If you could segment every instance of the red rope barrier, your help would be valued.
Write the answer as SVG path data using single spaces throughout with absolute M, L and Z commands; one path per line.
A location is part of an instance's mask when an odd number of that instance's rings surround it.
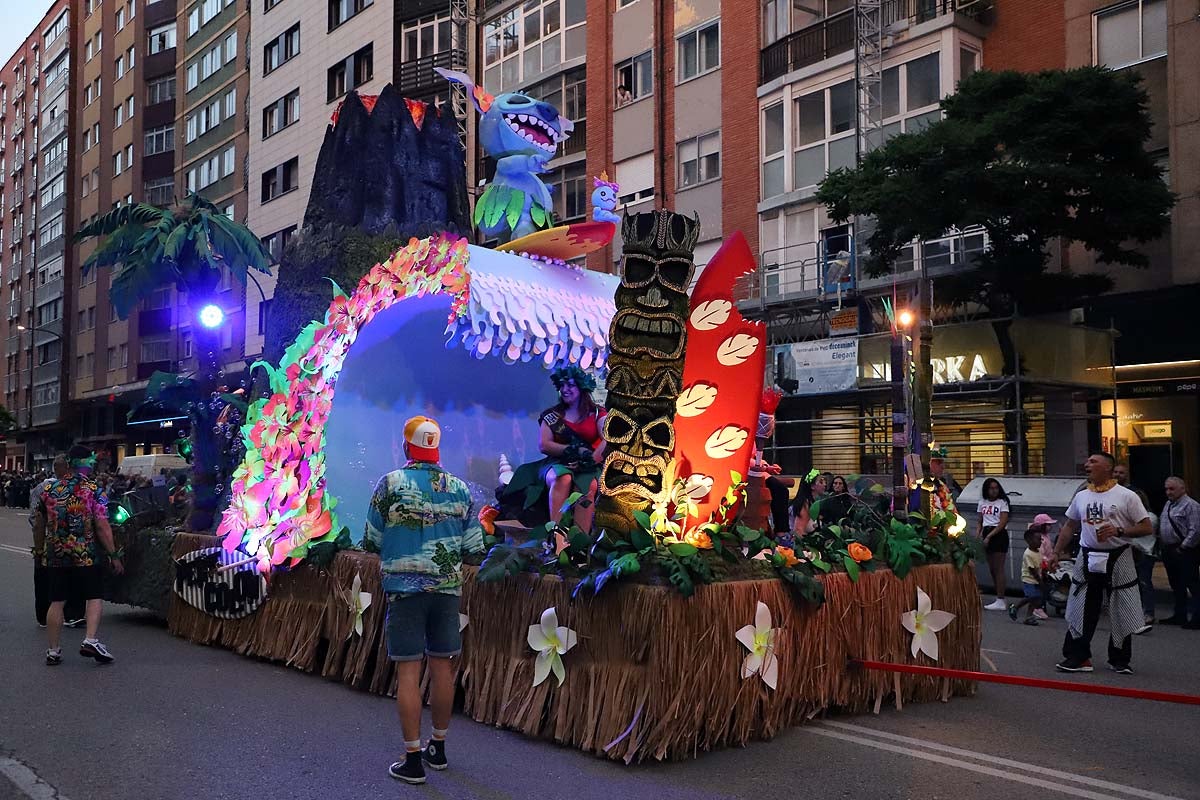
M 1047 689 L 1194 705 L 1200 705 L 1200 696 L 1118 687 L 1075 683 L 1067 681 L 1025 677 L 946 668 L 898 664 L 852 658 L 849 665 L 884 671 L 1023 686 Z

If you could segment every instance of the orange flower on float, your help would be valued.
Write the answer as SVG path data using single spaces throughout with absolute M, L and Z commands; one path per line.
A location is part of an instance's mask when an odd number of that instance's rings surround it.
M 859 563 L 869 561 L 874 556 L 869 548 L 857 542 L 851 542 L 847 548 L 849 556 Z
M 684 541 L 699 549 L 713 549 L 713 544 L 709 535 L 701 530 L 696 529 L 689 531 L 684 534 Z
M 499 513 L 499 509 L 489 505 L 482 507 L 478 515 L 478 520 L 482 528 L 489 536 L 495 536 L 495 527 L 494 522 Z
M 775 548 L 775 553 L 783 557 L 785 566 L 790 567 L 800 562 L 800 559 L 795 554 L 793 549 L 780 545 Z

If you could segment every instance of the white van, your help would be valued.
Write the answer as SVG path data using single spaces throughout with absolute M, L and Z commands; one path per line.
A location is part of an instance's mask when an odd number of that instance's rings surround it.
M 118 468 L 121 473 L 130 476 L 139 476 L 153 479 L 154 477 L 162 475 L 165 471 L 169 473 L 179 470 L 187 470 L 189 466 L 185 459 L 175 454 L 157 454 L 153 455 L 141 455 L 127 456 L 119 462 Z

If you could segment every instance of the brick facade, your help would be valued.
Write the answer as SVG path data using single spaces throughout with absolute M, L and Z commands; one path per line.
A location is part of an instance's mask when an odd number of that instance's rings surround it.
M 722 82 L 721 97 L 723 121 L 722 132 L 722 233 L 725 238 L 739 230 L 744 234 L 756 259 L 759 252 L 759 226 L 757 208 L 759 193 L 759 119 L 757 94 L 759 70 L 759 39 L 761 7 L 758 3 L 739 4 L 735 10 L 730 2 L 730 13 L 722 15 L 721 40 L 722 64 Z
M 1065 15 L 1060 3 L 1047 3 L 1042 0 L 996 0 L 992 14 L 992 26 L 986 40 L 983 56 L 983 66 L 990 70 L 1010 69 L 1026 72 L 1063 68 L 1066 64 Z

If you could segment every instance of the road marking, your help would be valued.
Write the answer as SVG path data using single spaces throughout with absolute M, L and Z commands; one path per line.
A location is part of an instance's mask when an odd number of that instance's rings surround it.
M 981 648 L 981 652 L 988 653 L 1007 655 L 1011 655 L 1014 654 L 1010 651 L 1006 651 L 997 649 Z
M 69 800 L 64 794 L 40 777 L 24 763 L 12 758 L 0 757 L 0 771 L 23 795 L 31 800 Z
M 935 742 L 891 733 L 853 724 L 826 720 L 818 726 L 810 728 L 812 732 L 886 750 L 1044 788 L 1049 788 L 1062 793 L 1085 798 L 1101 798 L 1108 800 L 1135 797 L 1147 800 L 1182 800 L 1173 796 L 1004 758 L 988 754 L 945 745 Z M 849 733 L 822 731 L 820 727 L 831 727 L 944 753 L 949 756 L 940 756 L 907 747 L 869 739 Z M 1103 794 L 1047 781 L 1036 776 L 1050 777 L 1099 789 L 1121 793 L 1116 795 Z M 993 764 L 1002 769 L 966 762 L 962 758 Z M 1033 773 L 1029 775 L 1012 774 L 1013 769 Z
M 26 556 L 30 555 L 30 550 L 26 546 L 26 548 L 0 543 L 0 550 L 2 550 L 13 553 Z

